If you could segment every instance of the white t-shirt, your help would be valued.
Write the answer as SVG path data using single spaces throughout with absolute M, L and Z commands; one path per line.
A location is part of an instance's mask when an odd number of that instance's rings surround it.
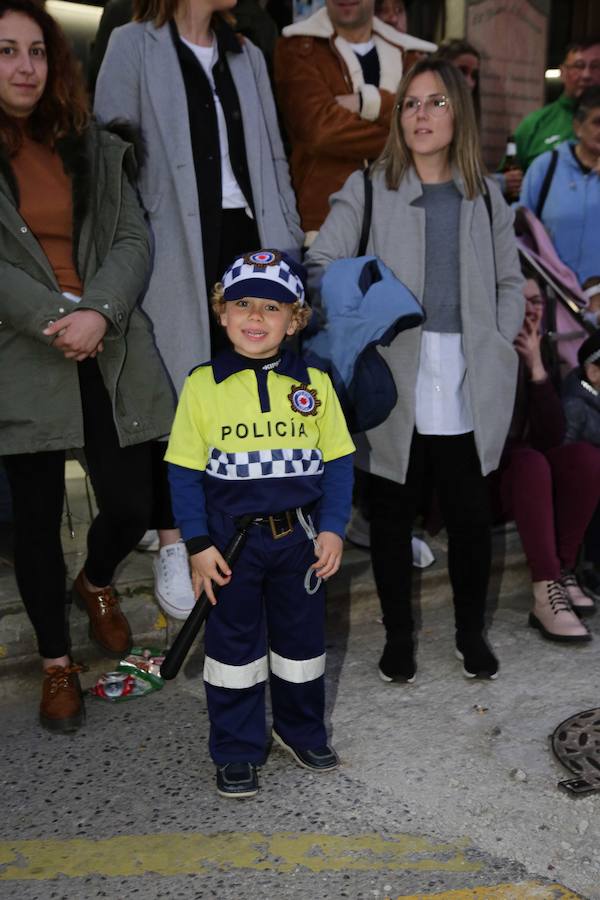
M 221 159 L 222 197 L 222 209 L 248 208 L 248 203 L 236 179 L 231 166 L 227 128 L 224 112 L 215 85 L 212 68 L 218 58 L 217 43 L 213 34 L 213 42 L 210 48 L 194 44 L 182 37 L 181 39 L 186 46 L 190 48 L 201 65 L 207 77 L 212 90 L 217 118 Z
M 370 52 L 375 46 L 374 40 L 370 39 L 369 41 L 360 43 L 352 43 L 351 46 L 352 50 L 359 56 L 363 56 Z
M 463 337 L 461 333 L 442 333 L 423 330 L 421 337 L 420 358 L 416 386 L 416 417 L 415 426 L 418 433 L 428 435 L 457 435 L 473 431 L 474 426 L 468 391 L 466 363 L 462 345 Z

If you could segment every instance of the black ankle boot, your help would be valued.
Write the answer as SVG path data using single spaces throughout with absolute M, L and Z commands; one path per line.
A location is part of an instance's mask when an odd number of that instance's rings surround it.
M 497 678 L 499 663 L 482 632 L 456 632 L 456 655 L 463 663 L 463 672 L 466 677 L 473 678 L 479 676 L 493 679 Z
M 414 683 L 416 671 L 413 641 L 410 637 L 404 640 L 387 640 L 385 647 L 379 663 L 379 675 L 384 682 L 401 682 Z

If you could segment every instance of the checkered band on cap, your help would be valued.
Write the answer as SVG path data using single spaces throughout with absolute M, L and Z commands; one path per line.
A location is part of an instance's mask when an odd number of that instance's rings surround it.
M 579 365 L 583 367 L 593 363 L 600 365 L 600 330 L 596 330 L 593 334 L 586 339 L 581 345 L 578 351 L 578 359 Z
M 595 350 L 595 351 L 585 358 L 583 364 L 586 365 L 596 363 L 600 360 L 600 349 Z
M 323 460 L 321 451 L 314 448 L 290 448 L 228 453 L 213 447 L 210 451 L 206 471 L 207 475 L 228 480 L 246 480 L 260 478 L 272 478 L 293 477 L 301 475 L 320 475 L 323 471 Z
M 295 262 L 279 251 L 264 249 L 239 256 L 225 272 L 222 281 L 224 289 L 224 300 L 234 300 L 246 297 L 254 297 L 275 300 L 279 302 L 292 303 L 298 301 L 301 305 L 306 302 L 303 282 L 299 272 L 300 268 Z

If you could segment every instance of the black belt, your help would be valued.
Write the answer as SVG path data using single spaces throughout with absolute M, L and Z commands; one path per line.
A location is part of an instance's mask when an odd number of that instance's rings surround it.
M 267 515 L 258 515 L 251 518 L 249 524 L 255 524 L 270 528 L 273 539 L 277 540 L 286 536 L 292 533 L 295 523 L 298 519 L 296 508 L 293 508 L 276 513 Z M 313 503 L 301 508 L 305 516 L 310 514 L 316 504 Z

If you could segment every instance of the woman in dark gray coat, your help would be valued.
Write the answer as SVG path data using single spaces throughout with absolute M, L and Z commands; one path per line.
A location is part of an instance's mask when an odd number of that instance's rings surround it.
M 225 14 L 235 6 L 235 0 L 134 0 L 134 21 L 112 33 L 96 86 L 95 109 L 101 120 L 124 119 L 141 130 L 146 153 L 138 184 L 155 239 L 153 272 L 142 305 L 155 327 L 157 344 L 178 394 L 191 368 L 206 361 L 227 342 L 222 330 L 210 312 L 208 297 L 232 259 L 255 247 L 276 247 L 297 256 L 303 241 L 265 61 L 260 50 L 232 30 Z M 163 609 L 172 616 L 186 618 L 195 601 L 190 579 L 186 550 L 175 527 L 168 502 L 156 522 L 162 546 L 155 564 L 156 594 Z M 158 467 L 157 480 L 167 488 L 166 467 Z
M 87 559 L 74 584 L 74 596 L 88 611 L 91 636 L 105 654 L 121 658 L 131 646 L 131 632 L 111 583 L 116 567 L 134 547 L 146 529 L 151 507 L 151 441 L 169 430 L 173 407 L 172 396 L 146 317 L 135 307 L 149 269 L 149 241 L 142 211 L 128 177 L 134 163 L 131 145 L 91 124 L 77 66 L 56 22 L 34 0 L 2 0 L 0 7 L 0 347 L 0 451 L 9 480 L 13 501 L 15 571 L 19 589 L 35 630 L 44 671 L 40 719 L 43 726 L 57 732 L 75 731 L 85 719 L 77 673 L 81 667 L 72 664 L 66 614 L 65 566 L 60 535 L 64 493 L 65 449 L 84 447 L 99 511 L 89 530 Z
M 484 616 L 491 557 L 490 517 L 485 475 L 497 467 L 512 415 L 518 359 L 512 343 L 523 321 L 524 304 L 512 215 L 492 180 L 484 179 L 472 102 L 463 75 L 448 62 L 427 60 L 418 63 L 402 80 L 397 95 L 397 111 L 384 152 L 373 168 L 373 215 L 367 252 L 378 255 L 423 303 L 427 318 L 423 328 L 402 332 L 381 353 L 392 371 L 398 394 L 397 406 L 383 425 L 357 437 L 357 466 L 370 474 L 371 548 L 374 573 L 384 615 L 386 642 L 379 669 L 382 680 L 413 680 L 416 672 L 411 599 L 411 527 L 430 484 L 435 485 L 449 537 L 449 572 L 455 608 L 457 652 L 464 661 L 464 674 L 496 676 L 498 663 L 484 637 Z M 365 203 L 362 173 L 354 173 L 332 200 L 332 209 L 306 259 L 309 269 L 321 269 L 333 260 L 357 254 Z

